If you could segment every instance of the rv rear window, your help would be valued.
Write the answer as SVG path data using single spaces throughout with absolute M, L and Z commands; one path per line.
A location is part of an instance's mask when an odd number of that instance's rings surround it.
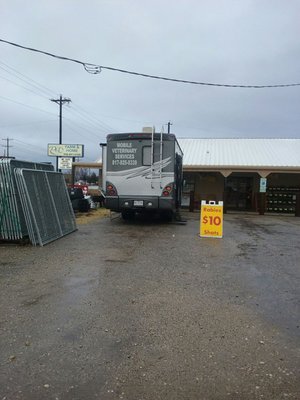
M 151 165 L 151 146 L 144 146 L 142 149 L 142 164 L 146 166 L 147 166 Z

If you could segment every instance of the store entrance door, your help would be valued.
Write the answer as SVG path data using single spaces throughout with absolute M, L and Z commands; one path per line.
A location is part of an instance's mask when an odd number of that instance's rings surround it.
M 253 194 L 252 196 L 253 190 L 253 177 L 245 177 L 239 176 L 241 177 L 228 177 L 226 182 L 227 204 L 227 209 L 232 210 L 239 210 L 241 211 L 252 210 L 253 206 L 252 207 L 253 200 L 252 202 Z

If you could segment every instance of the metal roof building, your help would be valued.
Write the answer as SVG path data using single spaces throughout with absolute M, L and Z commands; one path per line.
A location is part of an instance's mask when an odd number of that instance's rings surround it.
M 185 169 L 192 169 L 202 167 L 219 167 L 231 168 L 242 167 L 242 169 L 249 168 L 287 169 L 291 168 L 300 170 L 300 139 L 227 139 L 177 139 L 184 153 L 184 158 L 183 163 Z
M 300 196 L 300 139 L 252 139 L 246 138 L 226 139 L 222 138 L 216 139 L 187 139 L 183 138 L 178 141 L 184 153 L 183 162 L 184 179 L 183 198 L 184 205 L 189 206 L 191 201 L 195 202 L 196 209 L 202 200 L 213 200 L 218 201 L 223 200 L 229 210 L 241 210 L 258 211 L 261 206 L 259 199 L 263 198 L 265 210 L 271 212 L 279 212 L 294 213 L 296 206 L 296 198 Z M 266 194 L 260 196 L 262 179 L 266 185 Z

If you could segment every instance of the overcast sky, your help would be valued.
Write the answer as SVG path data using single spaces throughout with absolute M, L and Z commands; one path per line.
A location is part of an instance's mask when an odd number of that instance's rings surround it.
M 89 63 L 179 79 L 226 84 L 267 85 L 300 82 L 300 1 L 251 0 L 177 0 L 0 0 L 0 38 L 9 41 Z M 79 143 L 85 145 L 85 158 L 81 161 L 94 161 L 100 157 L 99 143 L 105 141 L 107 133 L 139 131 L 145 126 L 155 125 L 157 132 L 171 120 L 172 131 L 178 137 L 200 138 L 239 137 L 269 137 L 292 138 L 299 137 L 300 117 L 300 86 L 287 88 L 251 89 L 212 87 L 162 81 L 105 70 L 96 75 L 87 73 L 81 65 L 21 49 L 0 42 L 0 139 L 10 138 L 9 154 L 19 159 L 56 162 L 47 157 L 47 143 L 58 143 L 58 105 L 50 101 L 62 95 L 73 102 L 63 107 L 63 143 Z M 6 147 L 0 147 L 0 155 L 4 153 Z M 1 145 L 6 146 L 6 141 L 1 139 Z

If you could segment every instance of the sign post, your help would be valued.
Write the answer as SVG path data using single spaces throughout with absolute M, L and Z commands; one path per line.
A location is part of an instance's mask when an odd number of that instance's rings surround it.
M 209 201 L 208 204 L 205 200 L 201 201 L 200 225 L 200 237 L 206 237 L 223 238 L 223 201 L 219 201 L 217 205 L 215 201 Z

